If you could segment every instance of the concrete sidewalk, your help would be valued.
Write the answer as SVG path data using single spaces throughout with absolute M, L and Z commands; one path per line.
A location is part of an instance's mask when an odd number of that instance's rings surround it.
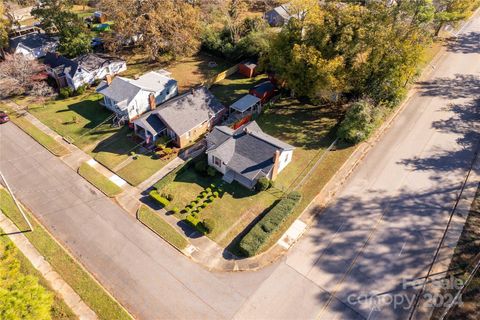
M 15 245 L 32 264 L 35 269 L 39 271 L 42 276 L 46 279 L 52 289 L 59 294 L 59 295 L 79 319 L 83 320 L 98 319 L 94 311 L 90 309 L 80 297 L 61 277 L 28 240 L 10 220 L 0 211 L 0 227 L 8 236 Z

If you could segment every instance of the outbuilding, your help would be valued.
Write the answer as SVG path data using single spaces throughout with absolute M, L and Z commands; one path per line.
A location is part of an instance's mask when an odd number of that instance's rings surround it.
M 253 77 L 255 74 L 257 65 L 252 62 L 247 61 L 239 64 L 239 73 L 240 73 L 246 77 L 249 78 Z
M 255 96 L 260 99 L 262 104 L 266 103 L 266 102 L 274 96 L 275 92 L 275 87 L 271 81 L 265 81 L 253 87 L 250 91 L 249 94 Z

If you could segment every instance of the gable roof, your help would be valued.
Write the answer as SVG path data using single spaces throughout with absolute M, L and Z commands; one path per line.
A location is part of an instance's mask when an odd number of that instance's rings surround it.
M 279 15 L 286 20 L 290 19 L 293 16 L 289 13 L 288 8 L 288 7 L 285 3 L 285 5 L 281 5 L 271 10 L 274 11 Z
M 166 102 L 151 112 L 153 113 L 157 113 L 167 126 L 179 136 L 181 136 L 196 127 L 207 121 L 211 120 L 215 115 L 224 110 L 224 107 L 208 89 L 204 87 L 200 87 Z
M 138 92 L 142 90 L 154 93 L 160 92 L 168 88 L 177 83 L 177 81 L 159 72 L 152 71 L 143 75 L 138 79 L 130 79 L 118 76 L 114 78 L 111 84 L 107 86 L 105 82 L 103 82 L 98 86 L 96 91 L 108 97 L 113 100 L 118 102 L 126 100 L 128 105 L 130 101 L 134 99 Z
M 48 52 L 45 57 L 44 60 L 44 64 L 48 65 L 49 66 L 53 69 L 59 74 L 67 72 L 73 77 L 78 67 L 78 64 L 74 61 L 58 54 L 53 52 Z M 68 70 L 66 69 L 69 68 Z
M 146 129 L 151 133 L 155 135 L 156 135 L 160 133 L 166 129 L 165 125 L 160 119 L 156 113 L 150 113 L 137 119 L 132 122 Z
M 74 59 L 69 59 L 56 53 L 50 52 L 45 55 L 44 63 L 54 69 L 59 73 L 63 73 L 68 72 L 72 78 L 79 69 L 84 69 L 89 72 L 97 70 L 114 62 L 119 62 L 124 61 L 118 58 L 106 55 L 101 54 L 97 54 L 91 53 L 85 54 Z
M 253 121 L 232 132 L 223 131 L 223 127 L 215 127 L 213 131 L 207 135 L 207 143 L 212 146 L 206 152 L 221 159 L 229 168 L 251 180 L 255 179 L 261 172 L 265 175 L 269 173 L 273 166 L 273 161 L 274 155 L 277 150 L 282 151 L 293 150 L 294 147 L 275 138 L 264 133 L 255 121 Z
M 78 57 L 73 60 L 84 69 L 88 71 L 92 71 L 97 70 L 114 62 L 125 62 L 122 59 L 108 55 L 104 54 L 94 53 L 88 53 Z
M 10 47 L 15 49 L 21 44 L 29 49 L 33 49 L 42 47 L 47 46 L 52 46 L 58 44 L 58 38 L 39 33 L 32 33 L 16 37 L 10 39 Z

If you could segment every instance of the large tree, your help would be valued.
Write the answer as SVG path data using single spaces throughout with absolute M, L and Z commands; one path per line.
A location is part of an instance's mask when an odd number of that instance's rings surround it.
M 16 248 L 10 243 L 4 247 L 0 248 L 0 318 L 6 320 L 10 319 L 43 320 L 51 319 L 50 312 L 53 301 L 52 295 L 45 290 L 45 288 L 38 284 L 38 279 L 30 275 L 26 275 L 20 272 L 20 264 L 16 256 Z
M 0 2 L 0 51 L 7 46 L 8 42 L 8 31 L 10 27 L 10 23 L 8 19 L 5 18 L 5 9 L 4 5 L 2 0 L 2 2 Z
M 107 40 L 107 46 L 113 50 L 119 50 L 135 40 L 135 45 L 153 59 L 167 56 L 173 58 L 189 55 L 197 51 L 199 47 L 200 29 L 200 19 L 199 8 L 194 6 L 183 0 L 103 0 L 100 6 L 107 16 L 114 21 L 113 32 Z
M 466 18 L 471 14 L 474 9 L 478 8 L 480 4 L 480 0 L 436 0 L 436 9 L 435 18 L 436 26 L 435 35 L 438 36 L 443 27 L 447 23 L 453 23 L 457 22 Z
M 32 10 L 32 14 L 39 19 L 40 19 L 42 27 L 48 30 L 59 32 L 60 41 L 59 51 L 63 54 L 70 57 L 74 57 L 87 52 L 91 51 L 91 34 L 80 17 L 72 11 L 73 0 L 43 0 Z

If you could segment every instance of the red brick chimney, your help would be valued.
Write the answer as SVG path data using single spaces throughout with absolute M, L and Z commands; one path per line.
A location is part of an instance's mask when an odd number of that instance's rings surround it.
M 149 102 L 150 110 L 154 110 L 156 108 L 156 104 L 155 97 L 153 93 L 150 93 L 149 98 Z
M 273 162 L 274 162 L 272 170 L 272 174 L 271 179 L 273 180 L 277 177 L 278 173 L 279 166 L 280 162 L 280 151 L 278 150 L 276 150 L 273 157 Z
M 106 77 L 106 82 L 108 86 L 112 83 L 112 76 L 109 74 L 107 74 Z

